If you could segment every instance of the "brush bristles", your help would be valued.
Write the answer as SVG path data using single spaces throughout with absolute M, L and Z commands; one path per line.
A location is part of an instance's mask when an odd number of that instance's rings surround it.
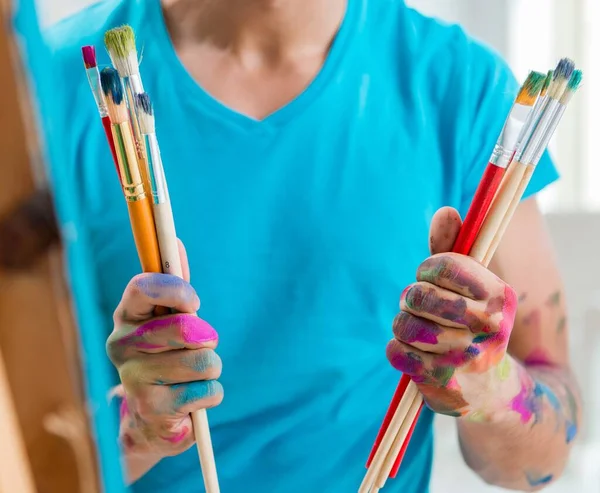
M 574 71 L 569 80 L 568 86 L 568 90 L 572 91 L 573 92 L 577 91 L 582 81 L 582 71 L 580 70 L 574 70 Z
M 155 133 L 155 121 L 152 104 L 148 94 L 144 93 L 136 96 L 135 101 L 135 106 L 141 133 L 147 135 Z
M 545 75 L 538 72 L 532 71 L 529 74 L 526 80 L 522 86 L 516 99 L 516 103 L 527 106 L 533 106 L 544 84 L 546 77 Z
M 561 79 L 565 79 L 569 80 L 572 74 L 575 69 L 575 63 L 571 60 L 567 58 L 562 58 L 559 62 L 554 73 L 553 78 L 555 80 Z
M 139 67 L 135 42 L 135 35 L 133 30 L 130 26 L 127 25 L 109 30 L 105 33 L 104 42 L 115 67 L 118 71 L 121 77 L 129 77 L 139 73 Z
M 96 53 L 94 46 L 82 46 L 82 54 L 85 67 L 87 69 L 93 68 L 97 66 Z
M 122 83 L 116 70 L 112 68 L 104 68 L 100 74 L 102 88 L 105 98 L 110 119 L 113 124 L 119 124 L 128 120 L 128 114 L 127 107 L 124 100 L 124 95 Z
M 554 72 L 553 70 L 549 70 L 548 72 L 541 91 L 540 96 L 543 97 L 545 96 L 552 81 Z

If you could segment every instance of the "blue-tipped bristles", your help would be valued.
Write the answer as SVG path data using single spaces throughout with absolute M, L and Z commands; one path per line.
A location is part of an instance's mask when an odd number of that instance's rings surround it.
M 560 79 L 564 79 L 569 80 L 575 69 L 575 63 L 571 60 L 567 58 L 562 58 L 559 62 L 554 72 L 553 76 L 554 80 Z
M 124 101 L 124 93 L 122 83 L 118 73 L 114 68 L 109 67 L 104 69 L 100 72 L 100 76 L 102 89 L 106 97 L 111 99 L 114 104 L 119 105 Z
M 136 108 L 149 115 L 153 115 L 153 109 L 151 101 L 149 96 L 147 93 L 143 93 L 136 96 Z

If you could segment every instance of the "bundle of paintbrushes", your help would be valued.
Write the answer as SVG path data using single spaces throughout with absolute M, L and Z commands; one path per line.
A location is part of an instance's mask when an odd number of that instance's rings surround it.
M 182 277 L 179 249 L 164 170 L 156 134 L 153 108 L 149 97 L 144 91 L 140 74 L 133 30 L 128 25 L 106 32 L 105 43 L 115 68 L 98 70 L 94 47 L 88 46 L 82 48 L 84 62 L 90 84 L 110 146 L 124 194 L 137 251 L 144 272 L 167 273 Z M 219 493 L 219 487 L 206 410 L 200 410 L 192 414 L 194 432 L 207 493 Z M 159 307 L 156 314 L 165 314 L 169 312 Z
M 554 71 L 544 75 L 532 71 L 519 92 L 477 190 L 452 252 L 468 255 L 488 266 L 527 187 L 538 163 L 546 149 L 567 107 L 582 80 L 582 74 L 569 59 L 562 59 Z M 416 385 L 404 374 L 397 388 L 367 463 L 368 469 L 358 493 L 374 493 L 383 488 L 388 478 L 395 478 L 423 406 L 423 399 Z

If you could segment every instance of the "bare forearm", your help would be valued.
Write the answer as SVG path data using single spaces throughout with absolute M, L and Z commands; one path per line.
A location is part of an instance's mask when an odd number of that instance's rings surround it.
M 551 366 L 526 367 L 511 358 L 507 388 L 520 388 L 519 392 L 509 398 L 493 417 L 481 423 L 459 418 L 459 434 L 463 455 L 468 465 L 488 483 L 507 488 L 524 491 L 537 491 L 560 476 L 566 463 L 571 445 L 577 433 L 580 420 L 580 407 L 576 383 L 569 371 Z

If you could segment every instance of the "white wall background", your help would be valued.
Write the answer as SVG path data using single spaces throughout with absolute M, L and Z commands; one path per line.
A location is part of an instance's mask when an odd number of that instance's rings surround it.
M 567 294 L 572 320 L 571 350 L 576 371 L 580 378 L 586 401 L 587 428 L 577 447 L 563 479 L 546 491 L 555 493 L 600 493 L 600 425 L 593 422 L 600 412 L 600 385 L 595 379 L 600 373 L 600 363 L 596 361 L 600 353 L 600 287 L 596 281 L 600 268 L 596 259 L 600 248 L 600 213 L 600 193 L 596 192 L 600 179 L 600 167 L 596 163 L 593 131 L 600 127 L 600 120 L 587 108 L 599 106 L 598 98 L 588 89 L 600 83 L 600 63 L 594 61 L 593 54 L 600 50 L 600 2 L 596 0 L 407 0 L 410 4 L 431 15 L 463 24 L 470 33 L 493 46 L 508 59 L 517 76 L 522 79 L 532 69 L 544 71 L 553 66 L 560 57 L 570 56 L 585 70 L 585 85 L 570 108 L 551 147 L 563 176 L 562 182 L 544 195 L 543 204 L 555 242 L 567 286 Z M 439 418 L 436 424 L 436 461 L 432 493 L 490 493 L 502 490 L 487 487 L 465 467 L 460 457 L 454 426 L 451 419 Z M 37 0 L 45 23 L 51 23 L 92 2 L 92 0 Z

